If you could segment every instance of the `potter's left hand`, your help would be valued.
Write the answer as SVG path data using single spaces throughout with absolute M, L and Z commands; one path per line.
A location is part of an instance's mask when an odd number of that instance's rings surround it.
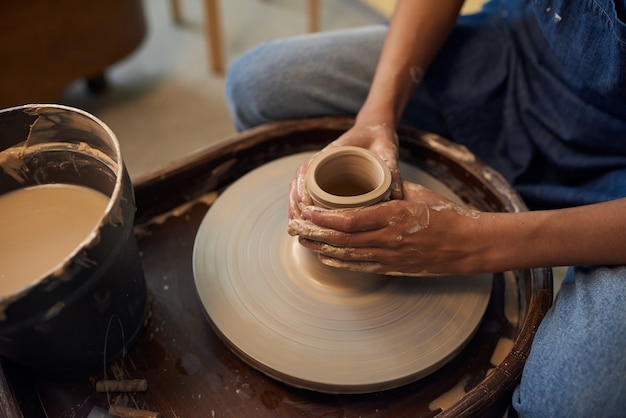
M 318 253 L 320 260 L 325 264 L 350 270 L 389 274 L 416 275 L 445 274 L 470 274 L 479 272 L 481 265 L 478 259 L 480 247 L 472 238 L 481 213 L 461 207 L 442 196 L 414 183 L 402 182 L 404 199 L 390 201 L 364 208 L 352 210 L 327 210 L 312 206 L 303 207 L 301 219 L 291 219 L 289 226 L 290 235 L 298 235 L 302 245 Z
M 377 155 L 387 164 L 392 174 L 391 199 L 402 199 L 402 192 L 400 176 L 398 166 L 398 139 L 394 129 L 386 124 L 375 124 L 361 123 L 354 126 L 337 139 L 325 147 L 325 149 L 348 145 L 361 147 L 367 149 Z M 312 205 L 312 201 L 306 189 L 305 182 L 306 172 L 313 157 L 301 164 L 297 170 L 295 179 L 290 183 L 289 204 L 289 219 L 301 218 L 301 209 L 306 206 Z

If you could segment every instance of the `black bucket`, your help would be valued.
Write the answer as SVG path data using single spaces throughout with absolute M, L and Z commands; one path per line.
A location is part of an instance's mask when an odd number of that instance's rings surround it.
M 65 106 L 35 104 L 0 110 L 0 202 L 26 190 L 33 192 L 45 187 L 74 188 L 99 194 L 104 200 L 102 210 L 95 214 L 94 220 L 78 243 L 51 264 L 41 266 L 43 274 L 35 275 L 32 268 L 67 237 L 68 233 L 56 231 L 54 235 L 27 228 L 14 228 L 8 237 L 9 226 L 0 231 L 0 240 L 4 248 L 5 258 L 0 254 L 0 281 L 4 281 L 0 295 L 0 355 L 31 368 L 48 372 L 87 372 L 103 366 L 123 354 L 143 327 L 147 310 L 145 281 L 133 229 L 135 206 L 133 187 L 122 160 L 119 144 L 114 134 L 105 124 L 86 112 Z M 45 211 L 49 206 L 46 200 L 40 199 L 31 202 L 20 214 L 37 217 L 37 210 Z M 20 234 L 27 235 L 30 240 L 16 255 L 8 256 Z M 72 208 L 84 201 L 79 196 Z M 23 225 L 32 226 L 27 219 Z

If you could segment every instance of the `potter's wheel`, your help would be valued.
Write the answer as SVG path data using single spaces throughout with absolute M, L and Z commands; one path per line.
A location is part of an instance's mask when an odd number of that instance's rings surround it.
M 193 266 L 197 291 L 213 327 L 227 345 L 245 361 L 274 378 L 299 387 L 331 393 L 361 393 L 393 388 L 416 380 L 436 370 L 457 354 L 473 335 L 485 311 L 491 291 L 492 275 L 427 277 L 415 278 L 376 275 L 343 271 L 322 265 L 313 254 L 299 245 L 296 239 L 287 234 L 288 185 L 299 165 L 312 154 L 301 153 L 273 161 L 258 168 L 233 183 L 214 203 L 202 222 L 195 241 Z M 454 200 L 458 200 L 445 186 L 421 170 L 403 164 L 401 168 L 403 178 L 420 183 Z

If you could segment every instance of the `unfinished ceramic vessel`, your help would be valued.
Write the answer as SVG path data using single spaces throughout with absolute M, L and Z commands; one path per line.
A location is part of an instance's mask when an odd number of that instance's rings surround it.
M 305 180 L 308 192 L 316 205 L 327 208 L 351 208 L 368 206 L 386 200 L 390 194 L 392 178 L 390 170 L 381 158 L 364 148 L 352 146 L 341 146 L 324 150 L 315 156 L 310 163 Z

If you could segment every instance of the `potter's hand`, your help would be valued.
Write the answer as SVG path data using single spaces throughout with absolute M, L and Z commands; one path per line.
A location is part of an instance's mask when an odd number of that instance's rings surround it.
M 402 198 L 402 192 L 401 183 L 398 166 L 398 140 L 394 129 L 388 125 L 382 124 L 377 125 L 370 125 L 360 126 L 356 125 L 326 147 L 325 149 L 334 147 L 350 145 L 365 148 L 376 154 L 387 164 L 390 169 L 392 174 L 391 199 L 398 199 Z M 313 204 L 311 198 L 306 189 L 305 182 L 306 172 L 313 157 L 311 157 L 298 168 L 295 179 L 291 183 L 289 197 L 289 219 L 295 219 L 302 218 L 301 212 L 302 208 Z
M 480 216 L 479 212 L 462 208 L 449 200 L 417 184 L 403 182 L 404 199 L 388 201 L 377 205 L 355 210 L 327 210 L 312 206 L 303 207 L 302 218 L 290 220 L 289 233 L 298 236 L 302 245 L 318 253 L 320 259 L 324 264 L 351 270 L 390 274 L 417 275 L 442 274 L 469 274 L 479 272 L 481 265 L 476 259 L 477 248 L 470 238 Z

